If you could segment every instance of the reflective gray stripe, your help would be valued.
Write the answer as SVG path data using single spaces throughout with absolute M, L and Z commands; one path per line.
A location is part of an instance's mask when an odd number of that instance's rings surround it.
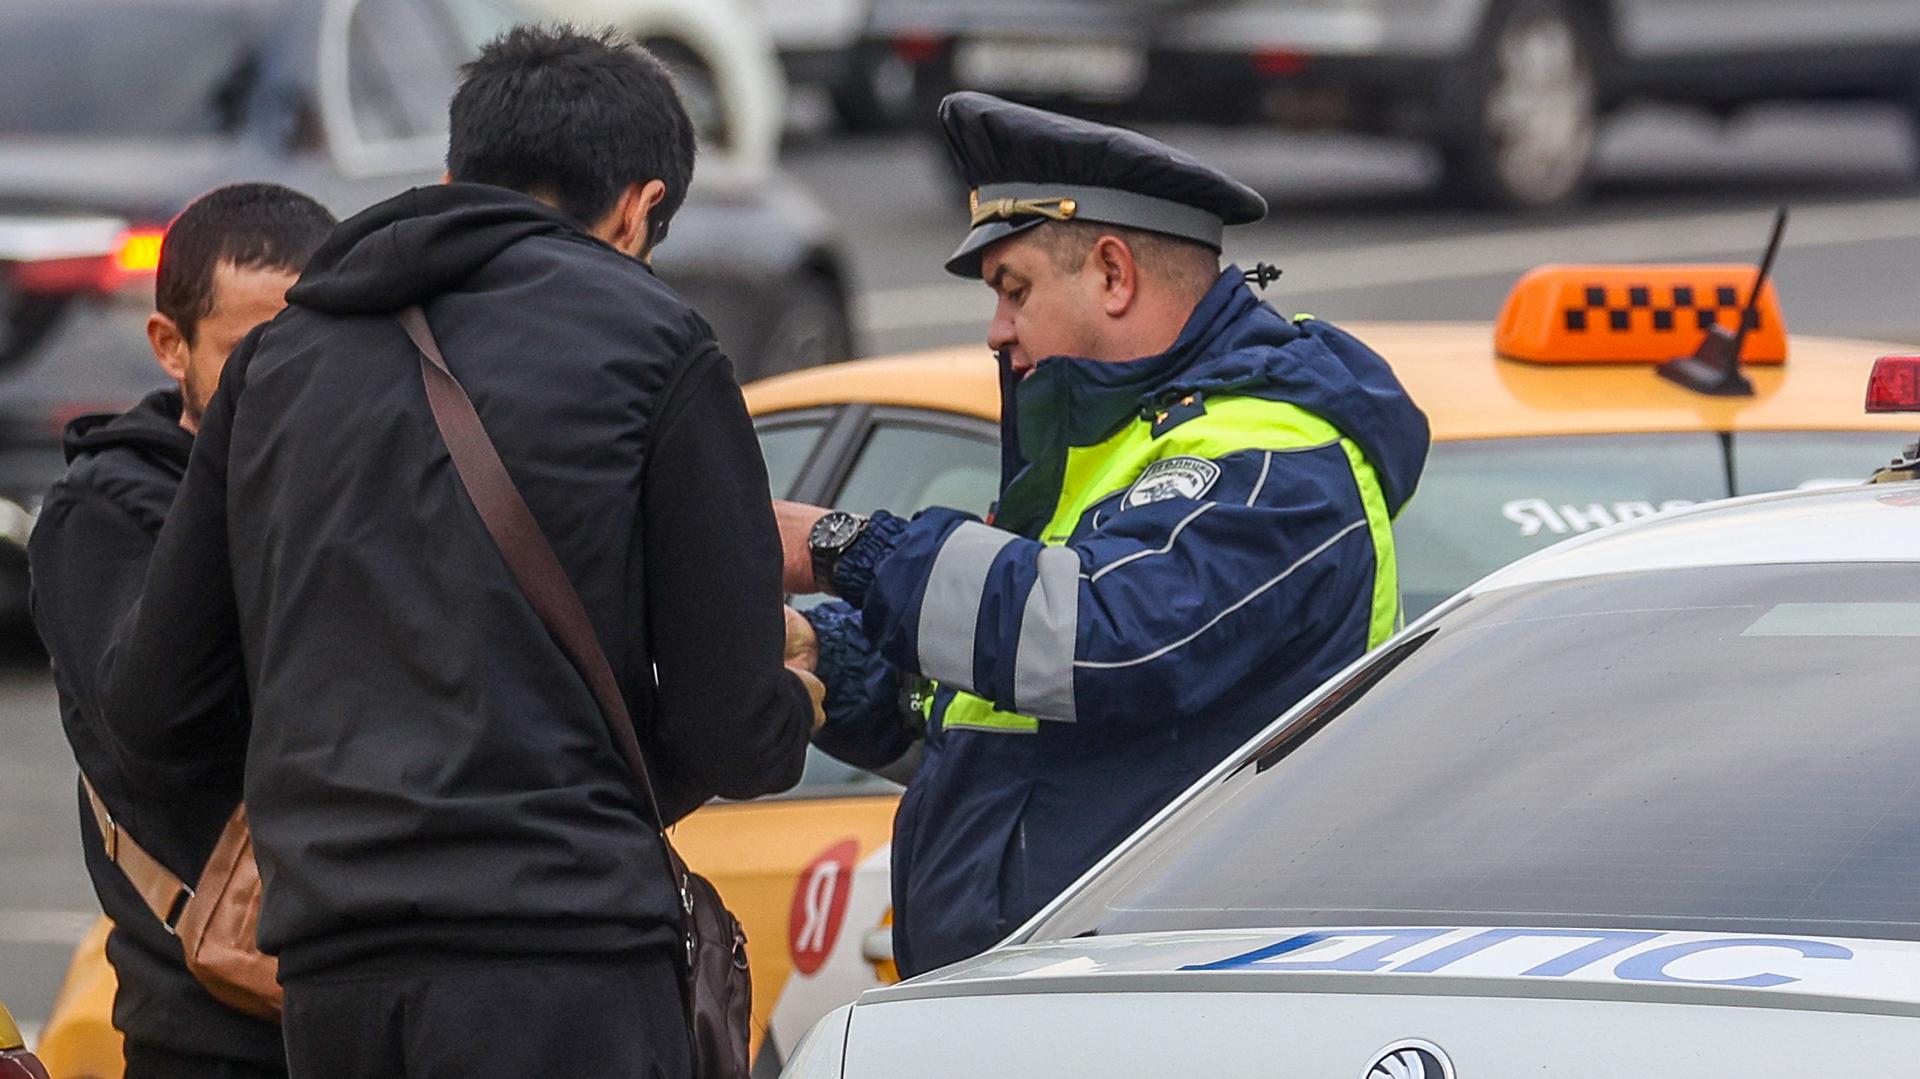
M 1263 465 L 1258 479 L 1247 499 L 1246 506 L 1253 507 L 1262 493 L 1270 473 L 1273 456 L 1272 451 L 1268 451 L 1263 454 Z
M 1265 582 L 1218 614 L 1204 625 L 1180 639 L 1132 660 L 1105 662 L 1083 661 L 1075 663 L 1076 667 L 1091 669 L 1119 669 L 1151 662 L 1193 641 L 1224 619 L 1285 580 L 1302 567 L 1354 532 L 1367 527 L 1368 523 L 1364 518 L 1343 528 L 1321 544 L 1297 560 L 1277 576 Z
M 1160 548 L 1139 551 L 1116 560 L 1097 570 L 1088 578 L 1089 582 L 1096 582 L 1112 571 L 1142 559 L 1172 552 L 1183 530 L 1199 516 L 1212 509 L 1217 504 L 1209 502 L 1198 507 L 1172 529 L 1166 543 Z
M 1037 560 L 1037 576 L 1024 608 L 1014 674 L 1014 710 L 1039 718 L 1063 722 L 1075 722 L 1073 674 L 1081 564 L 1078 555 L 1070 549 L 1055 547 L 1042 549 Z
M 974 654 L 977 623 L 991 565 L 1000 551 L 1017 539 L 1016 535 L 976 522 L 966 522 L 954 529 L 937 553 L 923 598 L 917 630 L 920 674 L 962 690 L 973 691 Z

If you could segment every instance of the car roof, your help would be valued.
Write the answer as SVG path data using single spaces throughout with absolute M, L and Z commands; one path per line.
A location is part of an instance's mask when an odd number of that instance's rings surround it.
M 1865 414 L 1862 404 L 1873 360 L 1882 355 L 1912 350 L 1909 346 L 1842 338 L 1794 337 L 1786 365 L 1748 367 L 1756 392 L 1752 398 L 1714 397 L 1688 390 L 1658 377 L 1652 364 L 1532 364 L 1495 357 L 1491 331 L 1484 323 L 1356 323 L 1347 329 L 1385 356 L 1430 420 L 1436 440 L 1699 431 L 1886 430 L 1907 432 L 1920 425 L 1911 417 Z M 998 372 L 984 346 L 946 349 L 831 365 L 771 378 L 746 387 L 749 405 L 755 415 L 842 402 L 941 410 L 993 421 L 999 414 Z
M 1635 520 L 1564 541 L 1500 569 L 1466 591 L 1471 595 L 1534 584 L 1615 574 L 1685 568 L 1824 563 L 1920 563 L 1920 481 L 1818 490 L 1781 492 L 1712 502 Z

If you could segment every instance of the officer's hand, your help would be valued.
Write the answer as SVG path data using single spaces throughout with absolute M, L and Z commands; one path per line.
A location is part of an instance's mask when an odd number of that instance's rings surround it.
M 829 511 L 823 508 L 776 499 L 773 503 L 782 544 L 784 563 L 783 573 L 784 591 L 789 594 L 802 595 L 823 591 L 821 583 L 815 581 L 808 539 L 814 524 Z
M 819 641 L 811 623 L 799 612 L 790 607 L 785 607 L 786 633 L 784 662 L 787 666 L 810 672 L 816 670 L 819 657 Z

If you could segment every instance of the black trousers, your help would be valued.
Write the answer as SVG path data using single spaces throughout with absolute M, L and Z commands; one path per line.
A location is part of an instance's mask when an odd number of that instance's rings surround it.
M 525 1079 L 529 1076 L 563 1075 L 578 1079 L 691 1079 L 690 1049 L 677 973 L 664 953 L 650 952 L 637 955 L 490 961 L 459 956 L 393 973 L 309 977 L 285 982 L 284 1030 L 292 1079 Z
M 286 1079 L 287 1073 L 285 1067 L 271 1067 L 243 1062 L 183 1053 L 162 1047 L 129 1040 L 124 1047 L 125 1079 Z

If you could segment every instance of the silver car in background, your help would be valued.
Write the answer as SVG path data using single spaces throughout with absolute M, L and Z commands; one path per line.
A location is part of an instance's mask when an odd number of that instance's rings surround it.
M 312 195 L 343 217 L 414 185 L 437 183 L 445 168 L 447 109 L 462 64 L 490 36 L 537 15 L 514 0 L 9 0 L 0 6 L 0 620 L 25 609 L 24 547 L 41 494 L 62 469 L 61 430 L 77 414 L 121 409 L 164 380 L 143 335 L 161 230 L 192 198 L 220 184 L 244 180 L 278 181 Z M 760 155 L 703 149 L 692 187 L 657 261 L 659 273 L 709 319 L 743 381 L 852 355 L 851 267 L 836 224 L 818 201 L 771 165 L 770 140 Z
M 918 90 L 927 104 L 951 89 L 973 89 L 1122 122 L 1162 120 L 1276 124 L 1415 137 L 1438 148 L 1447 185 L 1467 202 L 1533 210 L 1577 200 L 1586 188 L 1599 122 L 1609 111 L 1637 99 L 1698 105 L 1724 113 L 1754 102 L 1784 100 L 1895 101 L 1920 123 L 1920 3 L 1915 0 L 1330 0 L 877 0 L 869 34 L 915 65 Z

